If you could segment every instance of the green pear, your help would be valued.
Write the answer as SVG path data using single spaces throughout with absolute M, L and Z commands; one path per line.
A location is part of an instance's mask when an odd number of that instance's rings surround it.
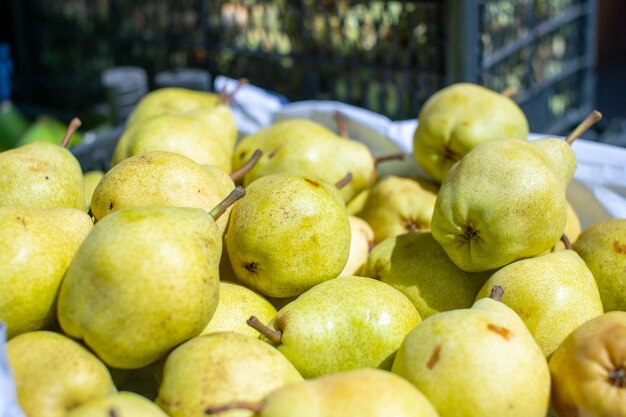
M 263 322 L 269 322 L 276 313 L 276 310 L 272 304 L 261 295 L 243 286 L 230 282 L 219 282 L 219 301 L 215 313 L 201 334 L 206 334 L 221 331 L 231 331 L 258 338 L 260 333 L 250 327 L 247 323 L 248 318 L 253 315 L 257 317 Z
M 459 268 L 471 272 L 477 272 L 498 268 L 519 259 L 535 256 L 549 250 L 562 235 L 566 224 L 567 211 L 566 190 L 567 184 L 556 173 L 551 161 L 538 144 L 543 140 L 529 141 L 517 139 L 502 139 L 483 143 L 475 147 L 449 171 L 438 193 L 431 222 L 432 235 L 442 246 L 450 258 Z M 567 142 L 561 141 L 561 146 L 572 152 Z
M 58 306 L 58 319 L 63 331 L 73 337 L 84 341 L 109 366 L 125 369 L 135 369 L 144 367 L 158 360 L 179 344 L 201 333 L 214 313 L 218 302 L 219 281 L 218 268 L 222 245 L 221 234 L 212 216 L 200 209 L 159 206 L 146 206 L 117 211 L 99 221 L 78 250 L 68 269 L 60 291 Z M 221 203 L 215 209 L 222 213 L 225 206 Z M 233 203 L 226 198 L 224 204 Z
M 626 219 L 608 219 L 591 224 L 583 230 L 573 246 L 574 250 L 579 254 L 593 274 L 598 286 L 603 306 L 605 311 L 612 311 L 617 310 L 626 311 L 626 281 L 624 274 L 626 267 Z
M 95 356 L 77 342 L 61 334 L 47 331 L 36 331 L 21 334 L 6 343 L 8 363 L 16 386 L 19 405 L 28 417 L 65 417 L 73 408 L 89 401 L 107 396 L 116 392 L 109 372 L 104 364 Z
M 493 271 L 471 273 L 461 270 L 452 263 L 441 246 L 434 240 L 430 232 L 418 232 L 389 237 L 374 247 L 360 273 L 363 276 L 372 277 L 390 285 L 404 294 L 413 304 L 423 319 L 438 312 L 471 307 L 478 292 Z
M 99 170 L 94 170 L 83 173 L 83 178 L 84 194 L 85 202 L 85 211 L 89 211 L 91 208 L 91 204 L 92 198 L 94 191 L 102 177 L 104 176 L 104 172 Z
M 343 269 L 338 276 L 357 275 L 361 268 L 366 262 L 371 248 L 374 244 L 374 232 L 368 223 L 364 220 L 358 217 L 349 214 L 348 218 L 350 225 L 351 232 L 350 249 L 348 259 Z
M 77 159 L 65 146 L 71 135 L 80 125 L 79 119 L 74 119 L 70 125 L 62 146 L 50 142 L 37 141 L 9 150 L 0 153 L 0 205 L 22 206 L 42 209 L 64 207 L 83 210 L 85 206 L 82 169 Z
M 287 297 L 298 295 L 320 282 L 337 277 L 344 267 L 349 255 L 351 231 L 344 203 L 335 186 L 318 179 L 287 173 L 281 173 L 261 177 L 250 184 L 246 189 L 246 196 L 233 207 L 224 239 L 233 270 L 238 280 L 246 286 L 266 296 Z
M 339 191 L 345 201 L 349 201 L 358 193 L 373 183 L 376 177 L 375 160 L 367 146 L 360 142 L 343 138 L 319 123 L 304 119 L 288 119 L 271 125 L 243 138 L 236 146 L 233 157 L 233 168 L 237 168 L 246 161 L 255 149 L 262 149 L 263 156 L 256 166 L 245 175 L 243 185 L 247 186 L 257 179 L 270 174 L 287 172 L 300 175 L 318 178 L 332 184 L 342 180 L 349 172 L 353 179 Z
M 161 408 L 146 398 L 133 392 L 119 392 L 106 397 L 90 401 L 73 409 L 66 417 L 168 417 L 168 416 Z
M 477 145 L 488 141 L 506 138 L 527 139 L 529 128 L 527 118 L 521 109 L 511 98 L 478 85 L 469 83 L 457 83 L 442 89 L 430 97 L 421 108 L 418 118 L 418 124 L 414 134 L 413 151 L 415 158 L 424 171 L 437 182 L 442 182 L 452 166 Z
M 560 417 L 576 416 L 599 417 L 626 417 L 626 311 L 611 311 L 583 323 L 568 335 L 555 351 L 549 362 L 549 367 L 552 379 L 552 405 Z
M 171 417 L 202 416 L 207 408 L 216 407 L 235 402 L 256 402 L 261 400 L 271 392 L 285 385 L 302 381 L 302 377 L 294 367 L 280 352 L 261 340 L 232 332 L 218 332 L 193 338 L 176 348 L 167 358 L 164 369 L 163 378 L 156 401 Z M 252 411 L 229 411 L 219 415 L 225 417 L 250 417 Z
M 514 311 L 500 301 L 487 297 L 476 301 L 471 308 L 441 312 L 427 318 L 407 335 L 399 349 L 391 371 L 411 381 L 432 403 L 441 417 L 463 416 L 482 417 L 544 417 L 548 410 L 550 394 L 550 375 L 545 357 L 523 322 Z
M 150 92 L 141 98 L 133 110 L 127 121 L 127 126 L 134 124 L 155 116 L 165 114 L 181 114 L 191 112 L 203 108 L 211 108 L 217 106 L 220 99 L 219 94 L 177 87 L 165 87 Z
M 357 215 L 367 221 L 374 231 L 376 244 L 389 237 L 416 231 L 429 230 L 436 198 L 435 194 L 422 188 L 416 180 L 395 176 L 388 176 L 373 186 L 362 209 Z
M 35 120 L 21 136 L 15 146 L 18 147 L 32 142 L 41 141 L 57 144 L 59 143 L 59 138 L 63 137 L 67 127 L 63 122 L 49 115 L 39 115 Z M 68 147 L 76 145 L 82 141 L 82 135 L 78 132 L 73 132 L 71 137 L 68 143 Z
M 565 229 L 564 234 L 570 246 L 574 244 L 582 231 L 582 228 L 579 216 L 568 200 L 567 205 L 567 216 Z M 556 251 L 567 249 L 572 249 L 567 247 L 563 240 L 564 239 L 559 239 L 555 244 L 551 250 Z
M 338 416 L 381 417 L 438 417 L 436 410 L 424 395 L 407 381 L 388 371 L 377 369 L 364 368 L 356 370 L 339 372 L 298 383 L 293 383 L 275 390 L 259 403 L 238 404 L 234 403 L 221 408 L 211 408 L 205 412 L 208 416 L 219 414 L 222 410 L 247 409 L 255 412 L 254 417 L 333 417 Z
M 396 351 L 406 334 L 421 321 L 418 311 L 404 295 L 387 284 L 370 278 L 354 276 L 338 277 L 318 284 L 278 311 L 267 327 L 252 318 L 251 323 L 292 362 L 304 378 L 313 378 L 331 373 L 367 367 L 386 369 L 390 368 Z
M 546 357 L 550 356 L 567 335 L 581 324 L 603 313 L 603 307 L 594 277 L 580 257 L 573 250 L 564 250 L 514 262 L 500 269 L 491 276 L 477 295 L 477 299 L 487 297 L 495 284 L 504 288 L 503 302 L 514 310 L 524 322 Z
M 64 275 L 79 246 L 94 226 L 92 220 L 84 211 L 72 208 L 38 209 L 0 206 L 0 293 L 0 318 L 7 326 L 8 338 L 30 331 L 50 328 L 55 321 L 57 295 Z
M 109 214 L 122 209 L 142 206 L 155 205 L 178 207 L 193 207 L 209 211 L 227 196 L 235 187 L 233 180 L 220 168 L 200 165 L 184 155 L 163 151 L 154 151 L 128 158 L 111 168 L 103 177 L 94 191 L 91 203 L 91 212 L 96 220 L 100 220 Z M 223 233 L 226 226 L 231 208 L 216 222 Z
M 349 215 L 356 215 L 362 210 L 365 203 L 370 192 L 372 188 L 368 187 L 362 190 L 356 195 L 346 203 L 346 209 Z

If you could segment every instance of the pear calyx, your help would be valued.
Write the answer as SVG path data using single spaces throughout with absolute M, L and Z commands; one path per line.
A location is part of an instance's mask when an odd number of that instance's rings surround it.
M 334 184 L 337 189 L 342 189 L 343 187 L 347 185 L 352 181 L 353 177 L 352 173 L 350 172 L 348 172 L 344 178 L 343 178 Z
M 276 345 L 281 343 L 282 336 L 282 332 L 278 330 L 271 329 L 271 328 L 265 325 L 255 316 L 251 316 L 247 321 L 247 324 L 259 332 L 271 342 Z
M 491 290 L 489 297 L 490 298 L 496 301 L 502 301 L 502 297 L 504 294 L 504 288 L 498 285 L 494 285 Z
M 69 143 L 72 136 L 81 125 L 82 123 L 79 118 L 75 117 L 70 121 L 70 122 L 67 129 L 65 134 L 61 143 L 61 147 L 66 148 L 67 148 Z
M 219 97 L 219 102 L 224 105 L 228 105 L 242 86 L 248 84 L 249 82 L 246 78 L 243 78 L 239 79 L 237 84 L 231 93 L 226 93 L 226 84 L 225 84 L 220 92 Z
M 245 190 L 242 186 L 238 186 L 232 190 L 230 194 L 225 197 L 222 201 L 211 210 L 209 214 L 216 220 L 232 205 L 238 200 L 245 196 Z
M 609 375 L 609 382 L 610 384 L 619 388 L 624 388 L 626 385 L 626 369 L 622 367 L 610 370 Z
M 230 173 L 229 176 L 232 180 L 236 182 L 242 179 L 257 163 L 260 159 L 263 154 L 262 150 L 256 149 L 252 155 L 249 160 L 236 170 Z
M 565 141 L 570 145 L 587 130 L 597 122 L 602 119 L 602 115 L 598 110 L 593 110 L 570 134 L 566 137 Z
M 243 402 L 237 402 L 221 405 L 222 406 L 207 407 L 204 411 L 205 414 L 208 415 L 218 414 L 224 412 L 239 409 L 248 410 L 254 413 L 260 413 L 263 409 L 260 403 L 247 402 L 241 401 Z

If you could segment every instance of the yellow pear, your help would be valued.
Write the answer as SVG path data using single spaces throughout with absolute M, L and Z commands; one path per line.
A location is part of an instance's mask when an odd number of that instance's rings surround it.
M 161 408 L 146 398 L 133 392 L 119 392 L 106 397 L 90 401 L 73 409 L 66 417 L 168 417 L 168 416 Z
M 83 180 L 85 203 L 85 211 L 89 211 L 91 208 L 91 202 L 93 193 L 99 182 L 104 175 L 104 172 L 99 170 L 94 170 L 83 173 Z
M 367 260 L 371 248 L 374 244 L 374 232 L 366 221 L 358 217 L 349 214 L 348 218 L 350 225 L 351 232 L 350 251 L 347 261 L 339 276 L 356 275 Z

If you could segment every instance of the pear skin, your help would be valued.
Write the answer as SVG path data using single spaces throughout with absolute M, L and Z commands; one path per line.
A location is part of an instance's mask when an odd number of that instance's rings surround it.
M 93 193 L 99 182 L 104 175 L 104 172 L 99 170 L 95 170 L 83 173 L 83 180 L 85 203 L 85 211 L 88 212 L 91 208 L 91 202 Z
M 585 322 L 570 333 L 556 350 L 548 363 L 552 378 L 552 405 L 560 417 L 579 416 L 599 417 L 603 416 L 620 417 L 626 416 L 626 387 L 625 383 L 626 367 L 626 311 L 612 311 Z
M 7 342 L 7 358 L 16 385 L 19 405 L 28 417 L 65 417 L 69 411 L 82 404 L 115 393 L 116 389 L 106 366 L 94 355 L 80 344 L 64 335 L 48 331 L 35 331 L 22 334 Z
M 50 328 L 56 322 L 56 305 L 58 292 L 64 275 L 73 257 L 81 244 L 93 227 L 93 221 L 84 211 L 72 208 L 36 209 L 0 206 L 0 293 L 0 318 L 7 326 L 7 335 L 9 339 L 19 334 L 31 331 Z
M 356 216 L 349 215 L 348 218 L 351 230 L 350 251 L 348 259 L 344 267 L 339 276 L 352 275 L 358 275 L 358 273 L 367 260 L 370 250 L 370 248 L 374 246 L 374 232 L 366 221 Z
M 72 410 L 66 417 L 110 417 L 114 415 L 116 417 L 168 417 L 168 415 L 158 406 L 147 398 L 133 392 L 119 392 L 100 399 L 90 401 Z
M 626 311 L 626 219 L 608 219 L 593 224 L 584 229 L 574 244 L 574 249 L 585 262 L 595 277 L 605 311 Z

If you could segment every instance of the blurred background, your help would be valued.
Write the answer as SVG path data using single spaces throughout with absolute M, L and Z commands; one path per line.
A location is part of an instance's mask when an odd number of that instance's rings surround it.
M 170 84 L 210 90 L 215 76 L 242 77 L 289 100 L 331 99 L 353 104 L 399 120 L 415 118 L 426 98 L 445 85 L 460 81 L 472 81 L 498 91 L 513 88 L 517 93 L 513 97 L 527 113 L 533 133 L 565 134 L 594 107 L 606 116 L 585 138 L 626 147 L 626 0 L 443 0 L 403 1 L 334 0 L 0 0 L 0 94 L 12 101 L 12 113 L 3 105 L 0 128 L 2 134 L 2 118 L 22 116 L 30 124 L 43 116 L 66 123 L 72 116 L 79 116 L 88 130 L 120 125 L 134 104 L 149 90 Z

